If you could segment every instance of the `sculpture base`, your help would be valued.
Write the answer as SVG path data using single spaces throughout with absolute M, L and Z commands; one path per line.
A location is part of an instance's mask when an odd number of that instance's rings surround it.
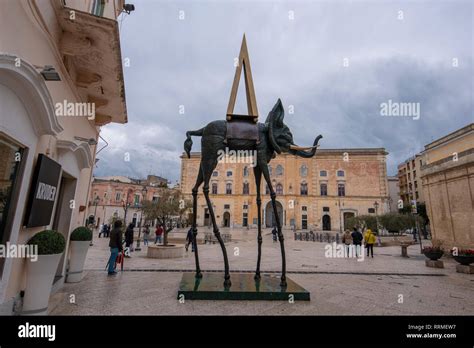
M 187 300 L 267 300 L 290 301 L 310 301 L 310 293 L 305 289 L 287 277 L 287 285 L 284 289 L 280 285 L 280 275 L 275 274 L 273 275 L 262 274 L 259 281 L 254 280 L 254 273 L 231 273 L 231 287 L 227 289 L 224 286 L 224 273 L 210 272 L 202 272 L 203 277 L 199 279 L 195 277 L 195 273 L 188 272 L 183 274 L 178 293 L 178 300 L 182 299 Z

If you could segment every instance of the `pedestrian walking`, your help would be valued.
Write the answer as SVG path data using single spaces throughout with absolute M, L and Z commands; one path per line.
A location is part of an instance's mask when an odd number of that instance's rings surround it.
M 345 230 L 345 231 L 342 237 L 342 242 L 344 245 L 346 256 L 347 257 L 351 256 L 350 255 L 350 251 L 353 240 L 351 233 L 349 230 Z
M 162 239 L 163 229 L 161 225 L 157 225 L 157 227 L 155 233 L 156 236 L 155 241 L 155 245 L 159 243 L 162 243 Z
M 374 233 L 370 230 L 372 229 L 367 229 L 364 236 L 365 245 L 367 249 L 367 258 L 369 255 L 369 251 L 373 259 L 373 247 L 376 241 L 376 237 Z
M 355 227 L 353 228 L 353 232 L 351 233 L 352 241 L 356 250 L 356 256 L 359 257 L 361 252 L 363 236 L 361 232 Z
M 272 230 L 272 238 L 274 243 L 277 242 L 277 228 L 274 226 Z
M 143 237 L 143 241 L 144 245 L 148 245 L 149 244 L 148 239 L 150 235 L 150 230 L 149 225 L 145 225 Z
M 122 222 L 118 219 L 114 224 L 114 229 L 111 231 L 109 245 L 111 254 L 108 263 L 108 275 L 114 275 L 117 273 L 114 269 L 116 260 L 119 253 L 123 250 L 122 241 Z
M 111 226 L 110 224 L 106 224 L 104 227 L 105 231 L 105 235 L 108 239 L 109 238 L 111 230 Z
M 101 238 L 101 235 L 104 234 L 104 229 L 105 225 L 103 224 L 101 224 L 99 229 L 99 233 L 98 238 Z
M 194 252 L 194 245 L 193 241 L 194 237 L 193 235 L 193 231 L 192 227 L 188 230 L 186 238 L 186 242 L 185 247 L 186 251 L 188 251 L 188 248 L 191 243 L 192 248 L 192 252 Z
M 125 233 L 125 241 L 126 245 L 125 254 L 126 257 L 130 257 L 130 252 L 132 251 L 133 245 L 134 223 L 130 223 L 127 228 L 126 232 Z

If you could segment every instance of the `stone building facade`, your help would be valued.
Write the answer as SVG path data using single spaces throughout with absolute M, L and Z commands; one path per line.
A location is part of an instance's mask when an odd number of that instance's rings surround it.
M 422 169 L 421 175 L 427 206 L 427 212 L 430 219 L 431 231 L 433 238 L 442 241 L 444 249 L 449 249 L 453 247 L 464 248 L 474 248 L 474 124 L 472 123 L 425 146 L 423 153 L 426 162 Z
M 142 216 L 141 205 L 144 200 L 153 201 L 158 201 L 162 191 L 167 183 L 167 179 L 152 175 L 148 175 L 147 179 L 133 179 L 123 176 L 95 177 L 92 183 L 91 191 L 89 201 L 89 219 L 94 221 L 96 228 L 103 223 L 109 223 L 113 217 L 124 219 L 126 224 L 132 222 L 138 227 L 142 221 Z
M 272 185 L 277 194 L 277 204 L 282 226 L 288 228 L 338 231 L 344 228 L 344 220 L 353 216 L 388 212 L 389 207 L 388 202 L 389 197 L 386 167 L 387 152 L 382 148 L 370 148 L 368 149 L 320 149 L 314 158 L 306 159 L 287 154 L 278 155 L 270 164 Z M 255 228 L 257 224 L 256 190 L 252 168 L 246 163 L 229 163 L 224 159 L 215 169 L 210 182 L 210 192 L 217 221 L 221 226 Z M 191 199 L 191 194 L 199 168 L 200 153 L 194 152 L 189 159 L 183 154 L 181 165 L 181 188 L 184 195 Z M 262 225 L 269 228 L 274 224 L 270 196 L 262 178 Z M 197 221 L 200 226 L 209 225 L 210 220 L 201 185 L 198 202 Z

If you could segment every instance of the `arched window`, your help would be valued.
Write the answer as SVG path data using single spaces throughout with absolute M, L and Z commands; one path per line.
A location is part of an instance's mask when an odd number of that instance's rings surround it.
M 344 177 L 345 175 L 345 174 L 344 170 L 338 170 L 337 172 L 337 176 L 340 177 Z
M 249 183 L 247 182 L 245 183 L 243 183 L 243 193 L 244 195 L 248 195 L 249 193 Z
M 232 185 L 231 183 L 227 183 L 226 186 L 226 194 L 232 194 Z
M 302 177 L 306 177 L 308 172 L 308 170 L 307 166 L 303 164 L 300 168 L 300 176 Z
M 211 194 L 218 194 L 218 184 L 216 183 L 212 183 L 211 192 Z
M 227 177 L 231 177 L 232 175 L 232 171 L 227 171 L 226 174 Z
M 283 166 L 281 165 L 277 165 L 276 170 L 276 175 L 279 176 L 283 175 Z
M 276 185 L 276 194 L 279 195 L 283 195 L 283 187 L 280 183 Z
M 307 183 L 301 183 L 300 188 L 300 194 L 303 195 L 308 195 L 308 187 Z
M 248 168 L 246 165 L 243 170 L 243 175 L 244 177 L 248 177 L 249 173 Z

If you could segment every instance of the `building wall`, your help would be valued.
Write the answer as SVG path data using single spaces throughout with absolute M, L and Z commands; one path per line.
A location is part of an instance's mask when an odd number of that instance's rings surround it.
M 426 164 L 422 169 L 422 177 L 427 206 L 427 210 L 430 220 L 433 238 L 442 241 L 444 249 L 449 249 L 453 247 L 464 248 L 474 248 L 474 124 L 471 124 L 451 134 L 425 146 L 424 154 L 426 159 Z M 455 158 L 452 153 L 458 154 Z
M 277 194 L 277 201 L 281 204 L 283 212 L 283 226 L 288 229 L 295 223 L 297 229 L 303 228 L 303 215 L 307 215 L 307 229 L 323 230 L 323 215 L 330 215 L 331 230 L 339 230 L 344 227 L 344 214 L 363 215 L 369 214 L 369 209 L 374 209 L 374 202 L 379 203 L 378 214 L 388 211 L 388 188 L 385 159 L 387 154 L 384 149 L 338 149 L 336 150 L 318 150 L 314 159 L 305 159 L 286 154 L 278 156 L 270 162 L 272 185 L 274 190 L 278 184 L 282 185 L 283 194 Z M 249 177 L 243 177 L 245 163 L 219 163 L 216 168 L 219 176 L 210 178 L 211 199 L 215 207 L 215 213 L 218 224 L 223 226 L 225 213 L 230 214 L 230 226 L 242 227 L 244 212 L 248 214 L 249 227 L 254 228 L 257 220 L 256 188 L 252 171 L 249 166 Z M 184 194 L 191 200 L 191 193 L 198 171 L 201 153 L 193 153 L 190 159 L 182 155 L 181 176 L 181 187 Z M 205 224 L 205 211 L 207 207 L 201 191 L 198 197 L 197 223 L 201 226 Z M 264 226 L 267 219 L 266 209 L 271 200 L 269 194 L 265 194 L 265 185 L 262 178 L 262 222 Z M 345 197 L 338 197 L 338 184 L 345 184 Z M 302 183 L 308 184 L 308 195 L 302 195 L 299 188 Z M 320 184 L 327 184 L 327 196 L 321 196 Z M 249 182 L 249 194 L 243 194 L 243 186 L 245 182 Z M 232 195 L 226 194 L 226 183 L 232 184 Z M 212 194 L 212 183 L 218 184 L 218 194 Z M 279 176 L 276 169 L 280 164 L 284 172 Z M 344 176 L 337 177 L 337 170 L 344 170 Z M 307 175 L 302 175 L 302 165 L 307 167 Z M 327 177 L 319 176 L 324 169 L 327 173 Z M 232 176 L 227 176 L 228 171 L 232 172 Z M 244 205 L 249 206 L 245 211 Z M 327 207 L 329 211 L 322 210 Z
M 422 185 L 420 176 L 421 172 L 421 168 L 425 160 L 423 154 L 416 154 L 416 155 L 408 159 L 404 162 L 398 165 L 398 174 L 400 194 L 400 198 L 404 201 L 405 204 L 410 204 L 411 201 L 415 200 L 419 203 L 424 203 L 425 199 Z
M 398 212 L 398 201 L 400 198 L 399 194 L 400 194 L 399 180 L 397 176 L 390 176 L 388 177 L 389 199 L 389 211 L 394 213 Z
M 125 212 L 124 205 L 126 201 L 130 204 L 127 210 L 126 223 L 132 222 L 135 213 L 138 225 L 142 213 L 140 208 L 143 200 L 152 201 L 161 197 L 163 188 L 157 186 L 160 184 L 165 184 L 168 180 L 155 176 L 150 176 L 145 180 L 134 180 L 124 177 L 114 176 L 116 177 L 108 177 L 94 178 L 90 191 L 89 208 L 89 215 L 96 215 L 96 224 L 109 223 L 112 217 L 125 218 Z M 94 203 L 96 197 L 99 198 L 96 210 Z M 143 187 L 147 188 L 146 194 L 143 191 Z
M 66 177 L 75 183 L 74 196 L 74 207 L 64 229 L 60 231 L 68 240 L 72 229 L 83 224 L 87 211 L 79 209 L 87 206 L 89 188 L 96 147 L 75 139 L 75 135 L 85 138 L 98 139 L 99 126 L 85 117 L 57 117 L 55 113 L 55 104 L 65 101 L 72 102 L 85 102 L 82 98 L 71 70 L 67 68 L 60 46 L 66 42 L 58 21 L 60 1 L 47 1 L 3 0 L 0 6 L 0 100 L 0 134 L 28 151 L 21 160 L 22 175 L 18 175 L 19 189 L 13 197 L 11 211 L 15 212 L 10 220 L 5 242 L 16 244 L 26 243 L 34 234 L 53 225 L 56 208 L 54 208 L 50 225 L 36 228 L 22 228 L 28 194 L 32 180 L 32 174 L 39 154 L 44 154 L 62 165 L 62 177 Z M 11 314 L 13 299 L 18 297 L 19 292 L 25 288 L 26 263 L 24 259 L 10 259 L 4 259 L 0 266 L 0 314 Z M 44 65 L 52 65 L 61 76 L 61 81 L 46 82 L 39 72 Z M 68 249 L 68 243 L 60 265 L 61 281 L 54 285 L 59 287 L 64 280 Z M 61 215 L 61 209 L 56 214 Z M 123 108 L 122 104 L 117 108 Z

